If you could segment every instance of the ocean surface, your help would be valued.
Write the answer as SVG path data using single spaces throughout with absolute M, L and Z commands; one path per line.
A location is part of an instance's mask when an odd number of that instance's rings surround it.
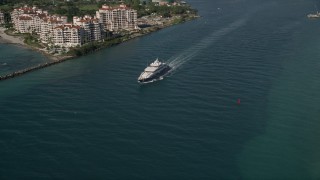
M 320 20 L 312 20 L 305 18 L 307 14 L 316 11 L 317 0 L 189 0 L 188 2 L 199 11 L 201 18 L 165 29 L 92 54 L 43 69 L 13 79 L 0 81 L 0 179 L 157 179 L 320 179 Z M 2 74 L 45 61 L 45 57 L 35 52 L 15 46 L 0 44 L 0 74 Z M 176 68 L 172 74 L 160 81 L 145 85 L 138 85 L 137 79 L 142 70 L 157 57 L 167 62 Z
M 6 44 L 1 44 L 0 42 L 0 76 L 3 76 L 19 70 L 21 70 L 30 67 L 43 63 L 51 61 L 48 59 L 43 55 L 33 51 L 32 50 L 18 45 Z

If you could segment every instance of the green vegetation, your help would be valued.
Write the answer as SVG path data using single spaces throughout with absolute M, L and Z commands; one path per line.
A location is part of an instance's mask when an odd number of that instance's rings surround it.
M 72 48 L 70 50 L 67 54 L 67 55 L 76 56 L 80 56 L 88 54 L 98 50 L 104 48 L 110 47 L 120 43 L 128 39 L 128 38 L 127 34 L 126 36 L 118 36 L 103 42 L 92 42 L 84 45 L 80 47 Z
M 92 11 L 92 10 L 96 11 L 98 9 L 98 5 L 96 4 L 81 4 L 79 7 L 80 11 Z
M 6 4 L 4 5 L 0 5 L 0 10 L 3 12 L 10 12 L 12 9 L 12 7 Z
M 23 34 L 24 39 L 24 43 L 25 43 L 30 46 L 38 48 L 42 48 L 45 47 L 41 45 L 38 39 L 39 39 L 36 35 L 30 34 Z
M 7 35 L 14 36 L 21 36 L 21 34 L 19 33 L 14 33 L 15 29 L 13 28 L 9 28 L 4 31 Z
M 14 33 L 14 29 L 12 28 L 8 28 L 10 29 L 5 30 L 5 33 L 11 36 L 19 37 L 24 38 L 24 43 L 25 43 L 30 46 L 38 48 L 43 48 L 44 46 L 39 42 L 39 38 L 36 34 L 22 33 Z
M 97 2 L 96 0 L 73 0 L 69 2 L 65 2 L 65 0 L 0 0 L 0 10 L 7 12 L 11 12 L 14 8 L 19 7 L 26 5 L 32 6 L 34 5 L 38 7 L 49 11 L 49 13 L 54 14 L 63 15 L 67 16 L 70 21 L 73 16 L 94 15 L 96 10 L 104 4 L 107 4 L 113 6 L 121 4 L 122 2 L 109 0 L 107 1 L 101 1 Z M 164 17 L 170 17 L 174 15 L 181 14 L 189 13 L 196 14 L 197 12 L 189 6 L 158 6 L 150 0 L 145 0 L 140 2 L 140 0 L 124 0 L 123 2 L 127 5 L 138 11 L 138 17 L 140 17 L 154 13 L 155 13 Z M 166 0 L 170 3 L 174 2 L 174 0 Z
M 96 14 L 95 13 L 95 12 L 98 8 L 99 3 L 98 3 L 94 0 L 75 0 L 68 2 L 63 1 L 65 0 L 0 0 L 0 10 L 4 12 L 10 12 L 15 8 L 25 6 L 23 5 L 35 6 L 49 11 L 49 13 L 54 14 L 64 15 L 68 17 L 70 21 L 72 17 L 73 16 L 82 16 L 87 14 L 92 15 Z
M 184 22 L 184 19 L 182 17 L 178 17 L 173 20 L 173 24 L 178 24 Z
M 38 6 L 42 8 L 46 7 L 49 8 L 52 6 L 53 6 L 53 2 L 50 0 L 0 0 L 0 10 L 2 10 L 6 12 L 9 12 L 13 10 L 14 8 L 23 6 L 27 4 L 28 5 L 34 5 Z
M 139 5 L 131 5 L 138 13 L 138 17 L 140 17 L 153 14 L 154 13 L 162 16 L 163 17 L 171 17 L 175 15 L 179 15 L 188 13 L 191 14 L 197 14 L 197 10 L 193 9 L 189 6 L 158 6 L 154 3 L 148 2 L 150 3 L 147 3 Z

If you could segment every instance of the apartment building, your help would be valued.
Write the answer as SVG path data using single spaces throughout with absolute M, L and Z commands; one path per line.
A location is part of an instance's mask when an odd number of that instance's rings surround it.
M 85 43 L 84 42 L 83 36 L 84 38 L 84 30 L 82 27 L 70 24 L 64 24 L 64 25 L 56 27 L 53 30 L 53 41 L 54 45 L 62 47 L 73 47 L 80 46 Z
M 83 17 L 76 17 L 78 16 L 73 17 L 73 24 L 79 26 L 83 27 L 84 31 L 84 35 L 83 40 L 84 38 L 84 43 L 95 41 L 99 41 L 103 39 L 104 39 L 104 33 L 103 26 L 96 17 L 92 17 L 87 15 Z
M 44 11 L 35 7 L 24 6 L 24 7 L 15 9 L 11 14 L 13 24 L 15 29 L 20 33 L 37 33 L 40 37 L 41 43 L 51 44 L 62 47 L 71 47 L 80 46 L 88 42 L 104 40 L 105 30 L 113 31 L 126 30 L 132 30 L 137 28 L 137 11 L 129 8 L 125 5 L 121 5 L 116 7 L 111 7 L 104 5 L 96 12 L 97 16 L 93 17 L 89 16 L 79 17 L 73 17 L 73 22 L 68 24 L 67 21 L 67 17 L 61 16 L 49 15 L 47 11 Z
M 114 31 L 118 31 L 123 29 L 126 30 L 130 30 L 137 29 L 137 11 L 132 9 L 131 9 L 125 5 L 121 5 L 117 7 L 112 7 L 105 5 L 104 5 L 97 11 L 96 12 L 96 16 L 99 20 L 99 22 L 103 24 L 105 29 L 105 30 Z
M 32 33 L 34 32 L 40 34 L 41 30 L 41 24 L 42 20 L 48 16 L 48 12 L 37 8 L 35 6 L 31 8 L 32 7 L 25 6 L 25 7 L 14 9 L 12 13 L 11 12 L 11 16 L 14 27 L 18 32 L 23 33 Z
M 67 23 L 67 17 L 65 16 L 48 16 L 47 18 L 43 19 L 43 21 L 41 23 L 41 27 L 40 38 L 41 42 L 46 43 L 53 43 L 52 41 L 53 35 L 53 31 L 55 27 L 61 26 Z

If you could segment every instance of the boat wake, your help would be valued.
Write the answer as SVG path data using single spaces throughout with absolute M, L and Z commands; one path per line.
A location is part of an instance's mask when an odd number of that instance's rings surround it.
M 225 27 L 220 29 L 213 32 L 208 36 L 202 39 L 202 40 L 191 47 L 176 55 L 172 57 L 166 62 L 173 69 L 169 72 L 171 73 L 184 64 L 192 59 L 198 54 L 200 53 L 200 51 L 207 48 L 212 44 L 216 42 L 220 39 L 241 27 L 245 25 L 249 19 L 251 17 L 256 13 L 264 9 L 268 9 L 269 8 L 278 5 L 274 2 L 265 2 L 267 3 L 262 3 L 261 6 L 257 7 L 253 9 L 242 17 L 242 18 L 235 21 L 229 24 Z
M 167 62 L 167 63 L 172 69 L 170 72 L 174 71 L 185 63 L 189 61 L 195 57 L 202 50 L 207 48 L 213 43 L 214 43 L 223 37 L 242 26 L 245 25 L 246 21 L 247 21 L 248 17 L 244 18 L 236 21 L 230 24 L 226 27 L 219 30 L 215 31 L 212 33 L 207 37 L 203 39 L 198 43 L 194 45 L 190 48 L 177 55 L 170 58 Z

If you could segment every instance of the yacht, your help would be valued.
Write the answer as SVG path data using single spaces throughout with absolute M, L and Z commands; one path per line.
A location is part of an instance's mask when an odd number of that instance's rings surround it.
M 168 65 L 166 63 L 160 62 L 158 58 L 153 62 L 146 68 L 145 69 L 141 74 L 138 79 L 138 82 L 141 83 L 147 83 L 155 81 L 160 79 L 169 72 L 172 68 Z
M 318 12 L 315 14 L 308 14 L 307 17 L 310 18 L 320 18 L 320 13 Z

